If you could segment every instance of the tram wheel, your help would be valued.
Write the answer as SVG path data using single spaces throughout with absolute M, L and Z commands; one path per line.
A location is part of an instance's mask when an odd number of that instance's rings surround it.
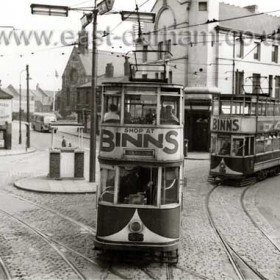
M 257 173 L 257 177 L 258 181 L 260 181 L 264 180 L 267 176 L 267 172 L 264 170 L 262 170 Z

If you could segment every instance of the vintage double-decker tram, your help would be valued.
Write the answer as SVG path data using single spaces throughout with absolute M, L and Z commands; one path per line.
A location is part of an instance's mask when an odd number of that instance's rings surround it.
M 268 176 L 277 174 L 280 170 L 280 101 L 262 94 L 228 95 L 224 94 L 213 98 L 213 104 L 211 122 L 211 157 L 210 178 L 219 178 L 228 182 L 233 180 L 240 185 L 245 185 L 253 182 L 257 179 L 262 180 Z
M 178 245 L 180 233 L 180 222 L 182 198 L 183 174 L 183 92 L 181 86 L 167 83 L 166 79 L 149 81 L 145 75 L 144 78 L 133 79 L 129 82 L 103 83 L 102 105 L 103 103 L 99 158 L 100 168 L 100 185 L 97 192 L 97 231 L 95 241 L 95 248 L 100 250 L 139 251 L 162 255 L 163 259 L 168 251 L 168 259 L 176 262 L 178 258 Z

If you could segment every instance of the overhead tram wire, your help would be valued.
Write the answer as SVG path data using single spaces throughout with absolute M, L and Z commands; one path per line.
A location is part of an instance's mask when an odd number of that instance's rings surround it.
M 206 25 L 214 23 L 218 23 L 227 21 L 238 20 L 245 18 L 253 17 L 257 16 L 264 15 L 272 13 L 275 13 L 280 11 L 280 9 L 279 9 L 271 11 L 258 13 L 249 15 L 236 17 L 224 19 L 216 20 L 217 19 L 209 20 L 205 21 L 207 22 L 190 25 L 184 26 L 185 27 L 172 28 L 172 26 L 170 26 L 168 30 L 177 30 L 185 28 L 189 28 L 194 27 Z M 162 28 L 148 32 L 142 34 L 144 35 L 148 35 L 154 33 L 156 33 L 162 30 L 164 30 L 167 28 Z M 180 25 L 182 24 L 181 22 Z

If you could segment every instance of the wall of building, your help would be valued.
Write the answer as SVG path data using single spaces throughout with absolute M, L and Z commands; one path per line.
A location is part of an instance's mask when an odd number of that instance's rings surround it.
M 269 76 L 273 76 L 272 85 L 272 97 L 275 97 L 275 77 L 280 75 L 280 42 L 278 41 L 269 39 L 261 42 L 261 39 L 257 38 L 249 38 L 243 35 L 244 41 L 244 54 L 242 59 L 237 56 L 239 44 L 234 45 L 236 49 L 234 59 L 233 58 L 233 50 L 234 46 L 233 41 L 233 34 L 224 33 L 219 35 L 220 41 L 218 63 L 219 61 L 218 76 L 218 85 L 222 92 L 223 93 L 232 93 L 233 89 L 232 85 L 233 83 L 233 78 L 236 78 L 236 71 L 240 72 L 244 71 L 244 88 L 246 93 L 252 93 L 253 80 L 252 78 L 253 74 L 261 74 L 261 86 L 263 93 L 269 93 Z M 278 62 L 273 62 L 272 59 L 273 46 L 278 46 Z M 255 42 L 260 43 L 260 59 L 255 59 L 254 55 L 256 51 Z M 235 63 L 235 67 L 233 68 L 233 60 Z M 240 40 L 238 36 L 235 40 Z M 233 70 L 234 70 L 234 76 L 233 77 Z

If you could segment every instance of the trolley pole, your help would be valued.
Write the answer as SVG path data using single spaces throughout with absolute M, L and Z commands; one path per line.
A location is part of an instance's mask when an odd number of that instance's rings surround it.
M 96 0 L 95 1 L 95 8 L 92 13 L 93 19 L 92 43 L 92 77 L 91 86 L 92 90 L 91 95 L 91 121 L 90 142 L 90 157 L 89 178 L 89 182 L 95 182 L 96 180 L 96 133 L 97 123 L 96 116 L 97 118 L 96 110 L 97 106 L 96 105 L 96 65 L 97 60 L 96 49 L 97 49 L 96 44 L 97 19 L 97 15 L 99 11 L 96 7 Z
M 26 65 L 26 72 L 27 88 L 27 125 L 26 130 L 27 128 L 27 133 L 26 133 L 27 135 L 26 148 L 30 148 L 30 115 L 29 100 L 30 96 L 29 98 L 29 65 Z

